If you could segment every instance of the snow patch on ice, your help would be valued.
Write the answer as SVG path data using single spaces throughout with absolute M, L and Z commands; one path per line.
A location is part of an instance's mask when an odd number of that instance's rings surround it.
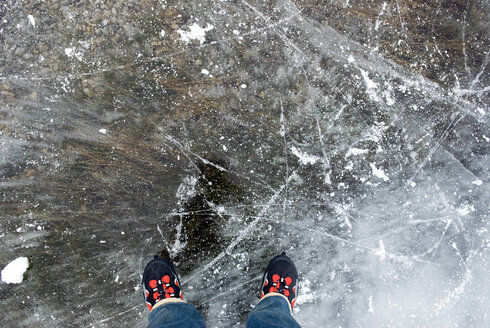
M 83 59 L 83 54 L 81 51 L 77 51 L 77 48 L 75 47 L 68 47 L 70 48 L 65 48 L 64 53 L 65 51 L 65 55 L 71 58 L 71 57 L 75 57 L 76 58 L 80 61 L 84 60 Z
M 360 69 L 362 77 L 363 77 L 366 85 L 367 89 L 375 89 L 379 86 L 374 81 L 369 78 L 369 74 L 368 72 L 361 69 Z
M 347 157 L 360 155 L 367 154 L 369 151 L 366 149 L 350 148 L 346 154 L 345 156 L 347 159 Z
M 395 103 L 395 99 L 394 101 L 393 96 L 390 89 L 383 91 L 383 95 L 385 99 L 387 105 L 389 106 L 393 106 Z
M 35 28 L 36 28 L 36 25 L 35 18 L 31 15 L 30 14 L 27 16 L 30 24 Z
M 298 294 L 298 298 L 296 304 L 302 304 L 309 303 L 315 301 L 315 296 L 310 287 L 311 283 L 308 279 L 305 279 L 304 282 L 302 281 L 299 282 L 299 290 L 302 291 Z
M 313 164 L 315 164 L 319 159 L 320 161 L 320 157 L 314 155 L 310 155 L 306 153 L 304 153 L 297 149 L 296 147 L 292 146 L 291 148 L 292 154 L 296 156 L 299 160 L 302 165 Z
M 196 195 L 196 185 L 198 181 L 198 178 L 194 176 L 190 176 L 185 178 L 184 178 L 183 182 L 180 184 L 177 190 L 176 196 L 178 200 L 178 204 L 179 206 L 183 204 L 188 200 L 194 196 Z
M 68 57 L 72 57 L 74 55 L 75 49 L 76 48 L 73 47 L 69 48 L 65 48 L 64 53 L 65 51 L 65 53 Z
M 378 169 L 375 165 L 376 164 L 371 163 L 370 164 L 372 171 L 373 175 L 384 180 L 384 181 L 388 181 L 389 179 L 389 178 L 386 174 L 382 169 Z
M 369 78 L 369 74 L 368 72 L 361 69 L 360 70 L 361 74 L 364 80 L 366 88 L 366 91 L 370 99 L 377 102 L 379 101 L 379 98 L 377 94 L 378 85 L 374 81 Z
M 25 272 L 28 268 L 29 264 L 28 258 L 24 257 L 20 257 L 9 263 L 2 271 L 1 274 L 1 280 L 8 284 L 20 284 L 23 280 L 23 276 Z
M 381 261 L 385 259 L 387 255 L 385 247 L 383 242 L 380 238 L 379 243 L 379 248 L 374 251 L 374 254 L 378 256 L 379 257 Z
M 370 140 L 375 142 L 378 143 L 382 140 L 383 134 L 388 128 L 388 126 L 386 126 L 384 122 L 376 122 L 367 133 L 363 140 Z
M 462 206 L 456 210 L 461 216 L 465 216 L 474 211 L 475 210 L 473 206 L 463 205 L 465 206 Z
M 373 313 L 374 313 L 373 302 L 373 297 L 371 294 L 368 298 L 368 312 Z
M 192 40 L 198 40 L 201 44 L 204 43 L 206 33 L 214 28 L 214 26 L 209 24 L 204 28 L 202 28 L 196 23 L 192 24 L 194 25 L 189 26 L 189 31 L 180 30 L 176 31 L 181 35 L 182 42 L 183 40 L 186 44 Z
M 187 241 L 185 237 L 182 232 L 183 232 L 183 227 L 182 216 L 178 225 L 176 228 L 175 243 L 170 247 L 169 251 L 171 258 L 176 258 L 177 254 L 181 253 L 183 249 L 187 246 Z

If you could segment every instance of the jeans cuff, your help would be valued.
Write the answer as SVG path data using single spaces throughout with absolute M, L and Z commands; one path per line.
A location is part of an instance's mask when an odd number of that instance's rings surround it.
M 171 297 L 171 298 L 164 299 L 158 302 L 152 307 L 152 311 L 158 307 L 159 307 L 166 304 L 173 303 L 187 303 L 180 298 Z
M 288 298 L 282 294 L 280 293 L 274 292 L 272 292 L 265 295 L 260 299 L 259 303 L 263 300 L 269 297 L 274 296 L 279 296 L 285 299 L 287 302 L 291 316 L 292 314 L 292 307 L 290 303 Z

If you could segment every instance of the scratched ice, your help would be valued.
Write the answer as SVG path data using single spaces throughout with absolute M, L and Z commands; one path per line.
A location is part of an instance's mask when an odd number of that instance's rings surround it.
M 297 263 L 301 281 L 295 316 L 302 327 L 490 327 L 489 142 L 489 4 L 485 1 L 370 1 L 190 1 L 58 1 L 51 3 L 5 1 L 1 6 L 0 123 L 0 270 L 19 257 L 28 258 L 29 266 L 20 284 L 0 283 L 0 325 L 7 327 L 144 327 L 148 319 L 140 285 L 142 269 L 156 252 L 172 257 L 181 276 L 185 299 L 198 307 L 210 327 L 242 327 L 256 302 L 262 271 L 270 257 L 284 250 Z

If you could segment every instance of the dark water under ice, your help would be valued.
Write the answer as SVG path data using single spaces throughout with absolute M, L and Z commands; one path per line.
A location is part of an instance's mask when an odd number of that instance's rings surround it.
M 259 281 L 269 258 L 283 250 L 297 263 L 301 281 L 295 316 L 302 327 L 486 327 L 490 326 L 489 142 L 489 7 L 486 1 L 194 1 L 5 1 L 1 3 L 0 126 L 0 267 L 19 257 L 28 257 L 30 265 L 21 284 L 0 283 L 0 325 L 8 327 L 143 327 L 147 316 L 140 284 L 143 267 L 157 252 L 172 257 L 180 273 L 185 299 L 198 307 L 210 327 L 244 326 L 247 314 L 257 302 Z

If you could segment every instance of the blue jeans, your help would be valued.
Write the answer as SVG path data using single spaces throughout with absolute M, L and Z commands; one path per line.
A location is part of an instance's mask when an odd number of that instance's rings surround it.
M 271 296 L 261 300 L 249 315 L 246 326 L 248 328 L 300 328 L 300 326 L 291 315 L 289 308 L 288 301 L 281 296 Z M 186 303 L 168 303 L 160 306 L 151 311 L 148 318 L 149 323 L 147 328 L 205 328 L 205 321 L 201 315 L 193 305 Z

